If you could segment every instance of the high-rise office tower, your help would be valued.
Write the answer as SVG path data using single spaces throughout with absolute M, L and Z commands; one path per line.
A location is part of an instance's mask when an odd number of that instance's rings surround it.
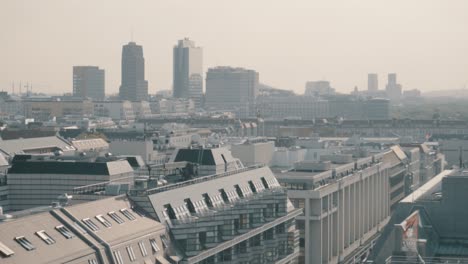
M 105 95 L 105 71 L 96 66 L 73 66 L 73 95 L 76 97 L 86 98 L 90 98 L 100 100 L 104 99 Z
M 201 47 L 196 47 L 194 42 L 186 38 L 182 40 L 179 40 L 177 45 L 174 46 L 173 53 L 173 96 L 177 98 L 189 98 L 193 100 L 197 108 L 201 107 L 201 101 L 203 94 L 203 64 L 202 59 L 203 53 Z
M 377 91 L 378 89 L 378 74 L 374 73 L 369 73 L 368 76 L 368 91 Z
M 388 86 L 391 87 L 396 86 L 397 84 L 397 77 L 396 73 L 392 73 L 388 74 Z
M 258 93 L 259 75 L 256 71 L 242 68 L 222 67 L 208 69 L 206 80 L 206 100 L 205 105 L 207 109 L 222 110 L 229 110 L 235 112 L 240 117 L 245 117 L 255 115 L 255 106 L 256 98 Z
M 401 85 L 397 83 L 397 77 L 396 73 L 391 73 L 389 74 L 388 75 L 388 82 L 386 88 L 386 92 L 389 99 L 393 101 L 397 101 L 401 99 L 402 90 L 402 86 Z
M 121 84 L 120 88 L 119 95 L 122 100 L 139 101 L 144 100 L 148 100 L 148 83 L 145 79 L 143 50 L 142 46 L 138 45 L 134 42 L 129 42 L 128 44 L 123 46 L 122 55 L 122 65 Z

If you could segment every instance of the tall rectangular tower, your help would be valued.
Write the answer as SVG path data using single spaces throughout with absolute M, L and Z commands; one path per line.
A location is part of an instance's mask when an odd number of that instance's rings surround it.
M 378 89 L 378 74 L 374 73 L 369 73 L 368 76 L 368 91 L 377 91 Z
M 207 73 L 206 90 L 206 101 L 205 106 L 214 110 L 230 110 L 235 112 L 241 117 L 245 117 L 255 115 L 255 105 L 258 92 L 259 76 L 258 72 L 242 68 L 222 67 L 210 68 Z
M 193 100 L 197 108 L 201 107 L 203 92 L 203 52 L 201 47 L 196 47 L 195 42 L 185 38 L 184 40 L 179 40 L 177 45 L 174 46 L 173 53 L 173 96 L 177 98 L 185 98 Z
M 148 100 L 148 83 L 145 79 L 145 75 L 143 51 L 142 46 L 138 45 L 134 42 L 131 42 L 123 46 L 122 55 L 122 65 L 121 84 L 119 92 L 120 99 L 124 100 L 137 101 Z
M 99 100 L 103 100 L 105 96 L 105 74 L 104 70 L 96 66 L 73 66 L 73 96 L 83 98 L 89 98 Z

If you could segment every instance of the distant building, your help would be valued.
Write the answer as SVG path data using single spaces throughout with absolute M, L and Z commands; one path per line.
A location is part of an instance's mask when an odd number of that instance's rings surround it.
M 105 74 L 104 70 L 99 68 L 95 66 L 73 66 L 73 96 L 83 98 L 89 98 L 97 100 L 103 100 L 105 96 Z
M 348 96 L 341 96 L 329 99 L 329 109 L 330 117 L 341 117 L 345 119 L 354 120 L 385 120 L 390 119 L 390 105 L 389 100 L 385 99 L 371 98 L 362 99 L 364 98 L 355 98 Z
M 328 81 L 310 81 L 306 83 L 305 91 L 305 95 L 310 96 L 322 96 L 331 95 L 335 94 L 335 89 L 330 86 L 330 82 Z
M 0 140 L 0 153 L 3 153 L 7 158 L 11 159 L 17 154 L 47 154 L 51 155 L 58 151 L 59 151 L 66 155 L 73 155 L 76 149 L 70 142 L 58 136 L 48 136 L 46 137 L 22 138 L 17 139 L 5 140 Z
M 182 40 L 179 40 L 177 45 L 173 48 L 173 96 L 177 98 L 182 98 L 191 99 L 194 101 L 196 108 L 200 108 L 202 106 L 203 86 L 203 52 L 201 47 L 196 47 L 194 42 L 186 38 Z
M 122 61 L 121 84 L 119 92 L 120 99 L 125 100 L 135 101 L 148 100 L 148 83 L 145 79 L 145 63 L 143 55 L 143 50 L 142 46 L 138 45 L 134 42 L 129 42 L 128 44 L 123 46 L 122 55 Z
M 421 91 L 417 89 L 413 89 L 411 90 L 407 90 L 403 92 L 403 97 L 406 99 L 416 99 L 421 97 Z
M 193 99 L 167 98 L 161 98 L 150 102 L 150 106 L 152 114 L 158 114 L 162 115 L 169 114 L 184 114 L 191 113 L 195 112 L 195 105 Z
M 369 73 L 368 76 L 368 91 L 377 91 L 378 89 L 378 74 L 374 73 Z
M 388 83 L 386 87 L 386 90 L 388 98 L 393 101 L 398 101 L 401 99 L 402 91 L 402 87 L 401 85 L 397 83 L 397 77 L 396 73 L 391 73 L 389 74 L 388 75 Z
M 134 113 L 133 108 L 132 102 L 128 101 L 94 101 L 94 112 L 95 116 L 104 117 L 109 117 L 116 121 L 127 122 L 133 122 L 136 118 Z
M 372 98 L 374 99 L 369 99 L 364 102 L 363 103 L 365 108 L 365 112 L 368 120 L 389 120 L 390 118 L 390 101 L 387 99 Z
M 260 164 L 264 164 L 269 165 L 272 160 L 275 148 L 274 141 L 258 140 L 253 139 L 251 140 L 247 140 L 241 144 L 231 145 L 231 151 L 233 156 L 240 159 L 244 165 L 248 166 L 253 165 Z
M 55 117 L 57 118 L 67 116 L 75 116 L 88 117 L 93 115 L 93 111 L 92 102 L 89 100 L 55 100 L 51 99 L 43 100 L 37 100 L 32 99 L 23 101 L 24 109 L 24 113 L 27 118 L 33 118 L 37 121 L 48 121 Z
M 131 102 L 133 111 L 136 118 L 146 118 L 151 116 L 152 112 L 151 113 L 151 108 L 149 102 L 145 101 L 133 101 L 135 102 Z
M 208 69 L 206 84 L 206 99 L 205 106 L 207 109 L 222 110 L 229 110 L 235 112 L 240 117 L 245 117 L 255 115 L 255 104 L 258 93 L 259 75 L 256 71 L 242 68 L 222 67 L 217 67 Z
M 329 104 L 327 100 L 305 96 L 292 95 L 294 96 L 263 96 L 258 98 L 257 103 L 257 110 L 259 115 L 263 118 L 273 118 L 282 119 L 295 118 L 311 120 L 317 118 L 324 118 L 330 116 L 329 111 Z

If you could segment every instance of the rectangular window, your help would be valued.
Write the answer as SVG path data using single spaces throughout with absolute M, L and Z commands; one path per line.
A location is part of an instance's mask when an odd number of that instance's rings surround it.
M 239 185 L 235 185 L 234 187 L 235 187 L 236 192 L 239 197 L 243 198 L 244 196 L 243 192 L 242 191 L 242 190 Z
M 0 242 L 0 251 L 1 255 L 5 257 L 10 257 L 8 256 L 14 255 L 14 251 L 13 251 L 5 245 L 4 244 Z
M 95 232 L 99 230 L 100 229 L 91 219 L 87 218 L 83 219 L 82 218 L 82 222 L 89 228 L 93 231 L 95 231 Z
M 15 237 L 15 241 L 28 251 L 31 251 L 35 249 L 35 246 L 28 240 L 23 236 L 19 236 L 21 237 Z
M 125 222 L 118 214 L 113 211 L 109 212 L 108 214 L 113 220 L 119 224 L 123 224 Z
M 113 225 L 105 218 L 103 218 L 105 217 L 101 215 L 97 215 L 96 218 L 98 221 L 102 223 L 105 227 L 109 228 Z
M 150 243 L 153 250 L 153 253 L 156 253 L 160 250 L 157 244 L 157 243 L 156 239 L 150 239 Z
M 164 249 L 168 248 L 169 246 L 169 241 L 168 243 L 167 239 L 165 235 L 161 235 L 160 238 Z
M 74 237 L 74 234 L 67 228 L 62 225 L 58 225 L 60 226 L 56 226 L 55 229 L 65 237 L 66 239 L 70 239 Z
M 136 217 L 127 209 L 125 208 L 120 210 L 122 214 L 128 218 L 130 220 L 136 220 Z
M 43 230 L 36 232 L 36 235 L 42 239 L 46 244 L 50 245 L 55 243 L 55 240 L 50 237 L 44 230 Z
M 121 255 L 120 251 L 113 251 L 114 258 L 117 264 L 123 264 L 123 259 Z
M 126 249 L 130 259 L 132 262 L 136 260 L 136 257 L 134 252 L 132 246 L 127 246 Z
M 139 246 L 142 256 L 145 256 L 143 257 L 147 256 L 147 251 L 145 245 L 143 241 L 141 241 L 137 244 L 139 244 Z

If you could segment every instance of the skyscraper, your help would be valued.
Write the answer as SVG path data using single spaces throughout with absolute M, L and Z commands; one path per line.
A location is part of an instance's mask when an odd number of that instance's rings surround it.
M 186 38 L 182 40 L 179 40 L 177 45 L 174 46 L 173 53 L 173 96 L 177 98 L 189 98 L 193 100 L 197 108 L 201 106 L 201 101 L 203 93 L 203 68 L 202 57 L 203 52 L 201 47 L 196 47 L 194 42 Z
M 245 117 L 255 115 L 255 105 L 258 92 L 259 76 L 258 72 L 242 68 L 222 67 L 208 69 L 206 84 L 206 98 L 205 107 L 217 110 L 229 110 L 235 112 L 240 117 Z
M 73 66 L 73 95 L 76 97 L 86 98 L 90 98 L 100 100 L 104 99 L 105 95 L 105 74 L 104 70 L 96 66 Z
M 138 45 L 134 42 L 129 42 L 128 44 L 123 46 L 122 55 L 122 65 L 121 84 L 120 88 L 119 95 L 122 100 L 139 101 L 144 100 L 148 100 L 148 83 L 145 79 L 143 50 L 142 46 Z
M 368 91 L 377 91 L 378 89 L 378 74 L 374 73 L 369 73 L 368 76 Z
M 397 77 L 396 73 L 391 73 L 389 74 L 388 75 L 388 82 L 386 88 L 386 92 L 389 99 L 393 101 L 397 101 L 401 99 L 402 90 L 402 86 L 401 85 L 397 83 Z

